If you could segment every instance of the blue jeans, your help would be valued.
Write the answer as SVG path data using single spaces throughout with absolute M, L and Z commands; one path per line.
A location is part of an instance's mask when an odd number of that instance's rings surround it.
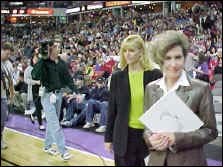
M 71 120 L 73 117 L 75 112 L 76 114 L 78 110 L 83 110 L 85 106 L 86 102 L 81 103 L 77 103 L 75 99 L 74 99 L 70 101 L 71 102 L 67 104 L 66 113 L 64 117 L 66 118 L 63 118 L 67 121 Z
M 67 106 L 67 110 L 65 116 L 65 120 L 70 122 L 72 126 L 78 126 L 76 125 L 83 123 L 86 117 L 87 104 L 86 106 L 87 102 L 87 101 L 84 100 L 82 103 L 77 103 L 75 99 L 71 101 Z M 82 111 L 78 114 L 77 110 L 81 110 Z M 74 116 L 75 113 L 77 113 L 77 117 Z
M 101 115 L 99 124 L 102 126 L 102 125 L 106 125 L 107 116 L 108 106 L 108 102 L 106 101 L 101 102 L 97 100 L 91 99 L 88 101 L 88 105 L 86 115 L 86 121 L 91 123 L 93 121 L 94 113 L 100 113 Z
M 64 154 L 66 150 L 65 145 L 65 141 L 63 133 L 62 128 L 60 127 L 58 114 L 60 113 L 60 109 L 62 100 L 62 93 L 58 93 L 56 94 L 57 98 L 57 100 L 55 104 L 51 104 L 50 101 L 50 96 L 53 94 L 51 93 L 46 93 L 41 97 L 41 101 L 43 108 L 44 109 L 47 123 L 45 141 L 45 148 L 49 148 L 52 146 L 53 142 L 56 142 L 56 144 L 60 153 L 63 154 Z
M 84 108 L 84 104 L 82 103 L 77 103 L 76 99 L 74 99 L 70 101 L 71 102 L 67 104 L 66 113 L 64 116 L 64 118 L 66 121 L 70 121 L 73 117 L 75 112 L 76 114 L 77 112 L 77 110 L 82 110 Z
M 2 135 L 4 128 L 6 119 L 7 119 L 8 112 L 8 108 L 7 99 L 5 98 L 1 98 L 1 138 L 2 140 Z
M 86 114 L 87 108 L 86 107 L 81 111 L 82 112 L 78 114 L 77 117 L 74 117 L 69 121 L 72 127 L 73 126 L 74 127 L 80 124 L 84 123 L 84 122 L 86 118 Z

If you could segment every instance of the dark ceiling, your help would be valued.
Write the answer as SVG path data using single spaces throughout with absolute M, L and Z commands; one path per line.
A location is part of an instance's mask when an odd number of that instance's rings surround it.
M 94 3 L 94 2 L 98 2 L 96 1 L 1 1 L 1 8 L 12 8 L 19 7 L 17 8 L 26 7 L 45 7 L 62 8 L 68 8 L 77 7 Z M 17 5 L 19 6 L 11 5 L 11 2 L 23 2 L 23 5 Z M 102 2 L 104 1 L 99 1 Z

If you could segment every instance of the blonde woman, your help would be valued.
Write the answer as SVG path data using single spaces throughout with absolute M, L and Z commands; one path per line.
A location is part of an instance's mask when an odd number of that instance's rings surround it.
M 149 60 L 147 50 L 144 42 L 142 38 L 138 35 L 130 35 L 126 38 L 125 38 L 121 45 L 120 54 L 120 64 L 121 70 L 114 73 L 111 78 L 110 87 L 109 110 L 108 112 L 107 125 L 105 136 L 105 146 L 106 150 L 110 151 L 114 151 L 115 163 L 116 166 L 145 166 L 144 158 L 149 154 L 142 136 L 143 134 L 144 126 L 137 120 L 143 113 L 144 93 L 145 85 L 152 81 L 156 80 L 162 76 L 161 72 L 158 70 L 153 70 Z
M 145 105 L 144 110 L 148 109 L 158 100 L 164 95 L 175 90 L 176 93 L 185 103 L 205 124 L 200 129 L 185 133 L 181 132 L 167 133 L 169 132 L 157 133 L 151 133 L 149 130 L 145 130 L 144 134 L 144 138 L 148 148 L 150 151 L 150 159 L 147 165 L 152 166 L 203 166 L 207 165 L 204 153 L 203 152 L 203 146 L 217 137 L 218 133 L 216 127 L 216 122 L 213 104 L 213 98 L 207 83 L 190 78 L 184 70 L 185 60 L 189 46 L 188 38 L 183 34 L 176 31 L 170 30 L 157 35 L 151 43 L 152 47 L 151 52 L 153 56 L 153 60 L 158 64 L 159 64 L 164 77 L 151 83 L 146 86 L 144 102 Z M 180 108 L 178 112 L 181 112 Z

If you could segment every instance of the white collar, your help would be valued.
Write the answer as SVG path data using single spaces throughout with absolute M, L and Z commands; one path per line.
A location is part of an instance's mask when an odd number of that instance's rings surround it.
M 172 88 L 168 91 L 167 90 L 166 84 L 165 81 L 165 73 L 163 76 L 159 81 L 158 79 L 158 82 L 155 83 L 160 86 L 160 87 L 164 92 L 164 94 L 168 93 L 168 92 L 173 91 L 177 90 L 179 87 L 180 86 L 190 86 L 190 84 L 186 75 L 186 72 L 183 70 L 179 78 L 173 87 L 174 88 Z

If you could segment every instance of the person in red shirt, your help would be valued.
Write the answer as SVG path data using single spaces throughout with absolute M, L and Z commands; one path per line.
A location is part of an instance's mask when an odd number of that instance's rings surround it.
M 102 71 L 107 71 L 111 74 L 112 73 L 112 69 L 115 64 L 115 61 L 112 59 L 111 59 L 103 65 L 100 69 Z

